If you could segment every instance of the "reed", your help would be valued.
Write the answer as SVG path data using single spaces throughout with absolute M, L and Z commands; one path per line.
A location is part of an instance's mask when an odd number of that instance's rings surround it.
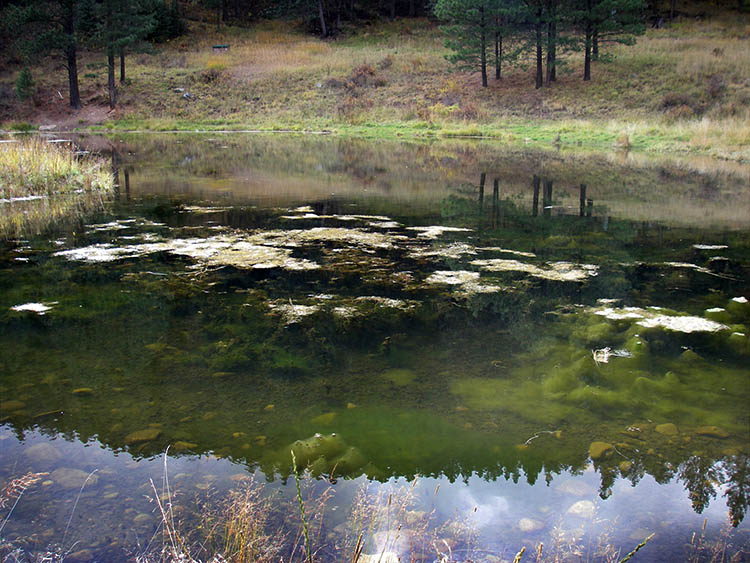
M 4 142 L 0 147 L 0 238 L 10 238 L 43 231 L 55 225 L 76 220 L 85 214 L 103 205 L 103 197 L 114 189 L 114 177 L 104 169 L 103 161 L 86 155 L 81 157 L 76 156 L 71 145 L 53 144 L 38 138 L 28 138 L 18 141 Z

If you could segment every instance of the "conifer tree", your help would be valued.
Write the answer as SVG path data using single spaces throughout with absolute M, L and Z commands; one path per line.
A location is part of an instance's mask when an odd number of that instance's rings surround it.
M 636 36 L 645 32 L 644 17 L 645 4 L 644 0 L 578 0 L 571 11 L 573 17 L 581 27 L 583 37 L 582 41 L 584 53 L 584 74 L 583 78 L 586 82 L 591 79 L 591 61 L 595 44 L 603 42 L 613 42 L 631 45 L 635 43 Z
M 434 9 L 436 17 L 448 23 L 442 29 L 449 36 L 445 43 L 454 53 L 445 57 L 460 69 L 474 69 L 478 67 L 481 73 L 483 86 L 488 87 L 487 74 L 487 54 L 490 38 L 495 34 L 497 17 L 497 2 L 493 0 L 438 0 Z
M 81 109 L 77 67 L 79 10 L 80 0 L 44 0 L 10 5 L 4 14 L 8 29 L 17 39 L 17 44 L 21 51 L 29 55 L 47 53 L 55 50 L 61 55 L 68 75 L 69 91 L 69 103 L 72 109 Z

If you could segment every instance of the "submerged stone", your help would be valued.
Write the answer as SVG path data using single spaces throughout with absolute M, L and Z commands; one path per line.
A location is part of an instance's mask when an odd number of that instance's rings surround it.
M 146 429 L 135 431 L 127 435 L 124 439 L 124 444 L 129 445 L 136 444 L 153 440 L 160 436 L 161 430 L 157 428 L 146 428 Z
M 50 463 L 61 459 L 63 455 L 55 446 L 49 443 L 43 442 L 31 446 L 24 451 L 24 453 L 33 463 Z
M 328 425 L 332 423 L 336 416 L 336 412 L 330 412 L 328 413 L 322 414 L 311 419 L 311 422 L 314 424 Z
M 78 469 L 68 468 L 58 468 L 50 474 L 50 479 L 63 488 L 68 489 L 79 489 L 85 482 L 87 487 L 96 485 L 99 478 L 96 474 L 91 474 Z
M 198 444 L 190 442 L 184 441 L 175 441 L 171 446 L 171 451 L 176 452 L 182 452 L 191 450 L 194 451 L 198 448 Z
M 409 385 L 416 379 L 416 375 L 412 370 L 400 368 L 388 370 L 382 373 L 381 376 L 395 385 L 401 387 Z
M 0 413 L 16 411 L 22 409 L 26 406 L 25 402 L 17 400 L 10 400 L 6 401 L 0 402 Z
M 675 436 L 679 433 L 678 429 L 676 425 L 672 423 L 663 423 L 663 424 L 656 425 L 654 429 L 657 433 L 668 436 Z
M 590 444 L 589 449 L 589 455 L 592 460 L 597 460 L 601 458 L 608 452 L 614 449 L 613 445 L 609 443 L 600 441 L 595 441 Z
M 291 462 L 290 451 L 294 453 L 298 469 L 299 468 L 305 467 L 316 459 L 322 457 L 329 461 L 340 455 L 346 450 L 347 446 L 345 442 L 336 434 L 324 435 L 317 434 L 307 439 L 294 441 L 290 447 L 284 449 L 280 454 L 287 464 Z
M 695 433 L 698 435 L 717 438 L 725 438 L 729 437 L 729 433 L 725 430 L 716 426 L 702 426 L 695 429 Z
M 83 388 L 78 388 L 73 390 L 72 393 L 77 396 L 91 396 L 94 394 L 94 390 L 91 388 L 85 387 Z

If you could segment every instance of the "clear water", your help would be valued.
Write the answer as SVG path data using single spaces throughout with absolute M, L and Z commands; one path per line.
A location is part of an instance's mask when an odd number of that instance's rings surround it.
M 697 548 L 706 519 L 705 540 L 731 542 L 731 552 L 746 552 L 749 452 L 750 178 L 747 166 L 713 162 L 653 161 L 639 156 L 512 152 L 491 145 L 374 143 L 316 137 L 146 135 L 112 139 L 83 138 L 80 144 L 109 156 L 120 187 L 103 212 L 69 228 L 4 244 L 0 253 L 0 478 L 4 484 L 28 472 L 49 472 L 24 493 L 1 531 L 7 547 L 34 554 L 58 547 L 80 559 L 125 560 L 161 546 L 152 485 L 169 475 L 190 527 L 210 496 L 216 503 L 249 474 L 277 493 L 279 513 L 291 529 L 296 521 L 290 449 L 308 470 L 310 495 L 332 486 L 317 544 L 322 561 L 346 558 L 345 528 L 363 488 L 376 500 L 409 493 L 411 520 L 401 525 L 421 547 L 382 539 L 384 530 L 371 530 L 364 553 L 387 551 L 431 561 L 449 544 L 454 560 L 501 560 L 543 542 L 550 557 L 581 549 L 590 560 L 603 559 L 601 543 L 624 554 L 653 532 L 644 560 L 677 560 L 706 553 Z M 431 537 L 420 533 L 428 513 Z M 169 448 L 166 474 L 162 454 Z

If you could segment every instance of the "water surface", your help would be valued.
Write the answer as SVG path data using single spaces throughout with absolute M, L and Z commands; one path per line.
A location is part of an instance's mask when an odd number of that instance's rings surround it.
M 158 135 L 80 139 L 80 143 L 109 157 L 120 187 L 104 213 L 89 216 L 74 227 L 4 244 L 0 257 L 1 476 L 6 482 L 29 471 L 50 473 L 24 493 L 1 535 L 29 552 L 54 546 L 104 560 L 126 559 L 158 546 L 159 514 L 150 498 L 165 475 L 162 454 L 169 448 L 168 472 L 184 503 L 186 521 L 207 493 L 219 498 L 249 475 L 290 500 L 291 449 L 308 472 L 311 495 L 333 487 L 318 546 L 323 560 L 342 558 L 351 503 L 365 486 L 374 502 L 387 491 L 409 496 L 409 513 L 430 515 L 431 540 L 417 533 L 425 517 L 404 523 L 432 561 L 444 539 L 456 560 L 511 558 L 522 547 L 584 545 L 588 558 L 604 558 L 604 545 L 627 552 L 652 532 L 649 559 L 681 559 L 698 551 L 693 531 L 715 541 L 729 525 L 733 552 L 747 547 L 748 452 L 750 435 L 748 370 L 750 175 L 743 165 L 688 161 L 653 161 L 624 154 L 595 155 L 505 151 L 489 145 L 377 143 L 315 137 Z M 415 556 L 415 546 L 383 539 L 373 529 L 364 553 L 390 551 Z

